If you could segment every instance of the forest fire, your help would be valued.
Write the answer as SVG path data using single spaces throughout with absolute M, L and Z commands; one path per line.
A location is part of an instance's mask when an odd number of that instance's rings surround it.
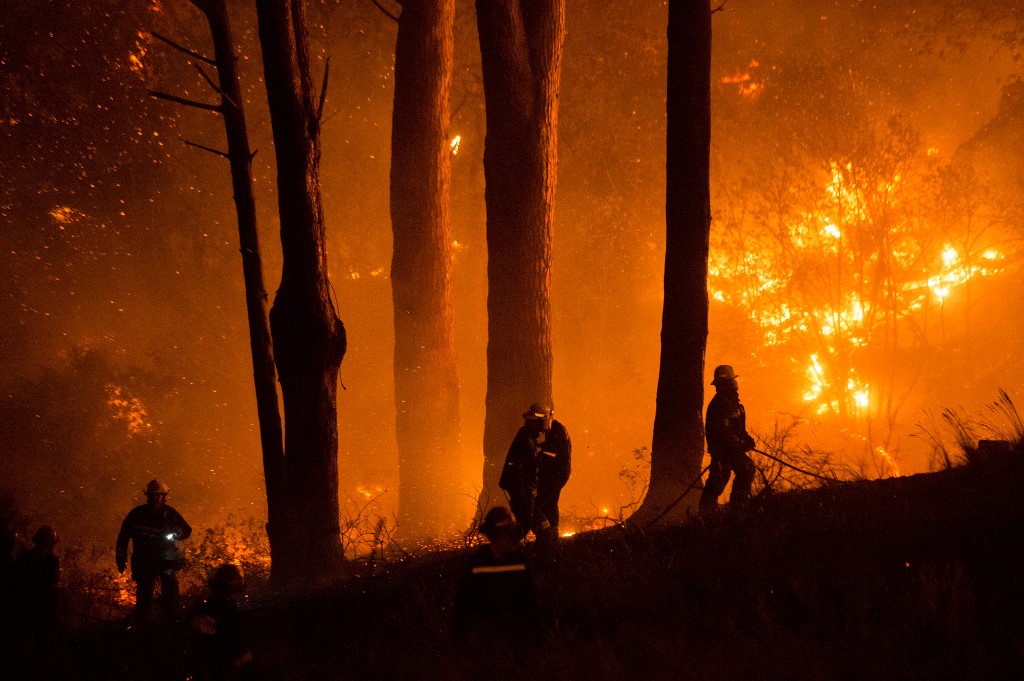
M 754 81 L 750 71 L 758 67 L 760 63 L 755 59 L 750 61 L 747 71 L 741 73 L 737 71 L 732 75 L 722 77 L 720 81 L 723 84 L 731 84 L 736 86 L 739 94 L 745 98 L 756 99 L 764 90 L 764 83 Z
M 146 409 L 139 397 L 132 396 L 124 387 L 109 383 L 104 386 L 107 396 L 107 402 L 112 418 L 116 421 L 124 423 L 128 438 L 150 432 L 154 429 Z
M 277 149 L 255 6 L 230 6 L 236 37 L 219 44 L 196 4 L 159 2 L 104 4 L 55 2 L 46 13 L 16 1 L 1 27 L 0 79 L 8 96 L 0 133 L 10 154 L 0 205 L 8 279 L 2 347 L 12 369 L 4 381 L 17 500 L 37 513 L 52 508 L 47 478 L 63 456 L 62 501 L 53 521 L 84 535 L 96 530 L 63 508 L 126 506 L 153 474 L 172 479 L 177 497 L 199 523 L 222 523 L 224 514 L 269 514 L 261 459 L 264 411 L 254 401 L 251 310 L 275 305 L 287 269 L 283 230 Z M 1020 228 L 1019 189 L 1019 119 L 1010 82 L 1020 69 L 987 28 L 924 24 L 925 18 L 853 2 L 823 23 L 815 5 L 746 3 L 719 11 L 709 69 L 711 232 L 707 364 L 736 363 L 754 435 L 789 417 L 822 426 L 794 446 L 885 461 L 884 470 L 924 470 L 930 463 L 904 459 L 923 408 L 980 399 L 1000 381 L 1016 381 L 1014 305 Z M 395 402 L 432 405 L 440 400 L 398 396 L 397 376 L 427 377 L 427 363 L 444 361 L 451 409 L 417 422 L 416 430 L 444 422 L 454 434 L 442 457 L 464 498 L 477 498 L 494 451 L 501 455 L 511 436 L 484 427 L 496 414 L 517 421 L 524 405 L 488 407 L 489 382 L 526 367 L 487 371 L 498 359 L 519 356 L 489 345 L 513 336 L 487 326 L 502 315 L 497 303 L 533 298 L 488 290 L 497 268 L 521 250 L 496 239 L 534 233 L 518 225 L 492 230 L 496 205 L 512 214 L 525 206 L 524 190 L 503 201 L 492 194 L 521 180 L 487 175 L 496 168 L 535 167 L 523 159 L 493 160 L 497 149 L 527 150 L 521 140 L 500 146 L 494 117 L 518 107 L 488 111 L 480 36 L 459 22 L 440 110 L 435 133 L 407 149 L 432 151 L 432 159 L 407 158 L 409 177 L 399 178 L 402 131 L 424 135 L 426 115 L 395 121 L 400 69 L 391 20 L 372 5 L 310 2 L 309 100 L 318 126 L 317 241 L 331 278 L 320 282 L 348 335 L 335 405 L 337 454 L 337 496 L 349 543 L 380 540 L 402 504 L 403 473 L 405 440 L 439 441 L 400 426 Z M 631 449 L 651 447 L 665 281 L 666 203 L 681 194 L 667 185 L 667 5 L 582 2 L 568 13 L 563 72 L 557 80 L 558 126 L 537 138 L 552 141 L 544 198 L 543 271 L 536 284 L 551 309 L 521 317 L 550 326 L 542 384 L 529 388 L 555 403 L 575 442 L 573 472 L 562 499 L 568 514 L 606 525 L 640 507 L 643 485 L 624 493 L 616 473 Z M 239 187 L 224 161 L 238 142 L 221 124 L 225 112 L 244 105 L 253 203 L 246 216 L 261 245 L 240 244 Z M 444 301 L 445 325 L 401 327 L 394 295 L 403 288 Z M 395 217 L 409 215 L 412 238 L 443 217 L 445 230 L 409 251 L 404 284 Z M 954 33 L 977 55 L 999 53 L 978 70 L 929 51 Z M 216 59 L 217 45 L 233 45 L 240 95 L 228 95 Z M 399 203 L 434 197 L 391 185 L 397 179 L 448 193 L 442 211 Z M 249 289 L 250 256 L 262 249 L 263 282 Z M 453 509 L 464 529 L 472 517 L 471 501 L 431 505 Z M 439 159 L 450 164 L 434 183 L 416 177 Z M 860 30 L 877 24 L 880 46 L 864 51 Z M 269 391 L 295 384 L 275 366 Z M 401 344 L 418 334 L 409 357 L 396 367 Z M 427 277 L 435 248 L 448 261 Z M 442 326 L 452 341 L 434 345 Z
M 869 425 L 892 408 L 893 378 L 879 367 L 880 358 L 891 358 L 913 350 L 930 334 L 930 319 L 955 303 L 958 310 L 970 310 L 970 286 L 983 279 L 993 279 L 1007 270 L 1007 255 L 996 245 L 1001 237 L 996 225 L 973 225 L 974 232 L 957 232 L 920 213 L 922 201 L 940 201 L 940 196 L 925 193 L 927 185 L 911 178 L 911 168 L 883 175 L 868 169 L 873 160 L 834 162 L 828 163 L 828 180 L 812 190 L 789 189 L 793 205 L 768 214 L 763 223 L 749 218 L 730 227 L 713 248 L 709 271 L 709 294 L 713 300 L 741 311 L 757 327 L 765 345 L 789 356 L 792 364 L 805 367 L 799 374 L 801 400 L 816 418 L 829 417 L 836 427 L 873 433 L 865 444 L 893 470 L 899 469 L 882 445 L 888 436 Z M 911 188 L 922 193 L 909 201 Z
M 1014 404 L 1024 380 L 1024 81 L 1024 20 L 1017 2 L 738 2 L 461 2 L 11 0 L 0 14 L 0 243 L 5 285 L 0 301 L 3 577 L 18 606 L 4 610 L 0 629 L 21 630 L 7 667 L 79 669 L 94 678 L 204 678 L 219 669 L 249 677 L 515 678 L 782 677 L 801 667 L 822 678 L 863 678 L 881 669 L 925 679 L 966 670 L 998 679 L 1001 653 L 1023 669 L 1022 589 L 1009 576 L 1023 561 L 1001 537 L 1020 535 L 1024 423 Z M 459 632 L 475 575 L 489 575 L 477 593 L 490 620 Z M 42 628 L 14 622 L 36 609 Z M 999 394 L 991 422 L 975 417 Z

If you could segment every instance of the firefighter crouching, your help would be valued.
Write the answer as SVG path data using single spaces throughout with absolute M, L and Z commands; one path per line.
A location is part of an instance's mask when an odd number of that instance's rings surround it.
M 571 442 L 566 428 L 553 417 L 552 408 L 535 402 L 523 415 L 524 424 L 518 431 L 509 448 L 498 485 L 509 494 L 509 503 L 522 538 L 532 531 L 539 543 L 555 543 L 558 538 L 559 513 L 558 506 L 560 492 L 567 482 L 571 472 Z
M 452 625 L 453 642 L 462 649 L 479 651 L 493 665 L 496 661 L 493 655 L 506 651 L 518 656 L 541 641 L 541 630 L 534 584 L 530 564 L 519 540 L 519 530 L 508 509 L 500 505 L 489 510 L 478 530 L 487 540 L 471 557 L 466 570 L 458 584 L 454 602 Z
M 252 678 L 253 656 L 249 641 L 250 637 L 241 606 L 241 600 L 245 598 L 246 586 L 244 574 L 240 566 L 226 563 L 218 567 L 209 581 L 209 593 L 197 609 L 191 621 L 191 626 L 198 655 L 199 667 L 194 677 L 197 681 Z
M 152 606 L 156 581 L 160 580 L 162 601 L 166 610 L 174 616 L 178 613 L 179 584 L 176 575 L 183 563 L 177 542 L 188 538 L 193 530 L 177 511 L 165 503 L 168 492 L 167 486 L 155 479 L 148 483 L 144 491 L 148 502 L 131 510 L 123 522 L 117 539 L 116 550 L 116 562 L 119 572 L 126 570 L 129 540 L 133 545 L 131 559 L 131 575 L 136 584 L 136 611 L 140 614 L 146 614 Z
M 756 467 L 746 453 L 754 448 L 756 443 L 746 430 L 745 411 L 738 394 L 738 376 L 730 365 L 721 365 L 715 368 L 712 384 L 716 387 L 716 394 L 709 403 L 705 419 L 706 439 L 711 460 L 708 478 L 704 485 L 699 504 L 701 512 L 717 509 L 718 499 L 731 477 L 735 473 L 729 505 L 743 505 L 749 500 Z

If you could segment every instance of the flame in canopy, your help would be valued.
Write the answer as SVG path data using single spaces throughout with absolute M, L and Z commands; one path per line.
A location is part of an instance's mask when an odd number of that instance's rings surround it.
M 150 432 L 154 429 L 146 408 L 140 399 L 130 394 L 127 389 L 109 382 L 105 387 L 107 398 L 107 403 L 112 418 L 116 421 L 124 424 L 128 437 L 132 437 Z
M 949 240 L 936 239 L 937 228 L 907 210 L 901 220 L 889 217 L 900 205 L 906 179 L 896 172 L 883 182 L 866 185 L 863 174 L 851 163 L 831 163 L 828 181 L 820 187 L 812 208 L 774 225 L 741 226 L 742 234 L 721 237 L 709 260 L 709 294 L 712 299 L 739 309 L 757 326 L 765 346 L 800 348 L 795 362 L 804 364 L 802 398 L 817 414 L 832 414 L 849 418 L 866 417 L 879 401 L 879 388 L 864 377 L 857 362 L 863 352 L 887 344 L 899 346 L 899 327 L 919 316 L 926 316 L 930 306 L 948 304 L 971 280 L 994 276 L 1005 270 L 1006 254 L 991 246 L 973 254 Z

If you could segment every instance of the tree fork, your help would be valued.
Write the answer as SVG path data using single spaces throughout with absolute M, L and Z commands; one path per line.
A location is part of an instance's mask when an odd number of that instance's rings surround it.
M 288 557 L 288 572 L 297 578 L 318 579 L 338 572 L 344 560 L 339 524 L 337 390 L 340 365 L 347 347 L 344 327 L 335 311 L 327 273 L 325 231 L 320 191 L 320 126 L 310 73 L 304 6 L 302 0 L 257 0 L 258 25 L 277 164 L 278 201 L 283 264 L 281 282 L 269 314 L 275 359 L 280 379 L 284 409 L 286 481 L 290 510 L 295 516 L 289 527 L 297 553 Z

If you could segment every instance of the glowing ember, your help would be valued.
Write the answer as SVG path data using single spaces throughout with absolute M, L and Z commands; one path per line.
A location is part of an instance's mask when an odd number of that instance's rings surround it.
M 84 218 L 85 214 L 74 208 L 64 206 L 51 209 L 49 214 L 54 221 L 58 226 L 62 230 Z
M 136 52 L 129 53 L 129 61 L 131 70 L 135 72 L 140 72 L 145 68 L 142 60 L 146 53 L 145 48 L 138 44 Z
M 383 495 L 386 491 L 384 487 L 374 484 L 368 485 L 358 484 L 355 489 L 357 495 L 365 499 L 372 499 Z
M 754 100 L 764 89 L 764 84 L 753 80 L 750 70 L 759 66 L 759 62 L 752 60 L 748 66 L 748 70 L 742 73 L 738 71 L 732 75 L 723 77 L 720 82 L 724 84 L 733 84 L 737 86 L 740 95 Z

